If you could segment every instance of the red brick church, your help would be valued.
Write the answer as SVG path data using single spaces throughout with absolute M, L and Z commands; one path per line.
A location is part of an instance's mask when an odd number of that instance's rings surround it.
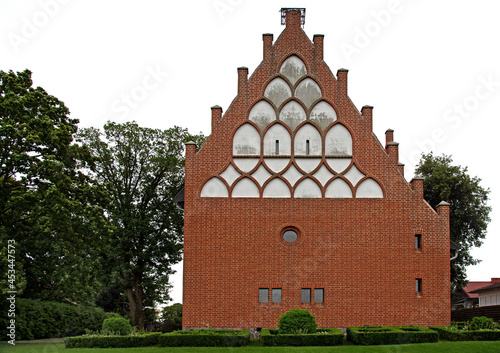
M 275 42 L 272 34 L 263 34 L 263 61 L 248 78 L 248 68 L 238 68 L 238 94 L 224 115 L 221 106 L 212 106 L 212 133 L 200 150 L 192 143 L 187 143 L 184 197 L 184 245 L 183 328 L 276 328 L 281 315 L 294 308 L 308 309 L 315 317 L 319 327 L 344 327 L 364 325 L 448 325 L 450 321 L 450 272 L 449 205 L 443 202 L 434 210 L 423 198 L 423 179 L 416 178 L 409 182 L 405 180 L 403 167 L 398 161 L 398 143 L 393 141 L 393 130 L 387 130 L 384 144 L 380 142 L 372 131 L 372 106 L 363 106 L 360 112 L 348 96 L 347 70 L 339 69 L 335 76 L 323 59 L 323 35 L 314 35 L 311 41 L 303 30 L 305 9 L 282 9 L 282 22 L 287 25 Z

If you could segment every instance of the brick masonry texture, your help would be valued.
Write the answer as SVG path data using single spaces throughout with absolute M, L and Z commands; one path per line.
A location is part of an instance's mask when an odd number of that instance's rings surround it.
M 305 308 L 315 316 L 319 327 L 344 327 L 364 325 L 446 325 L 450 323 L 449 205 L 440 205 L 436 213 L 423 199 L 422 181 L 417 179 L 410 183 L 406 181 L 398 164 L 398 145 L 392 141 L 394 132 L 388 131 L 388 146 L 383 146 L 372 132 L 372 107 L 363 107 L 360 113 L 347 94 L 347 70 L 338 70 L 336 78 L 323 59 L 323 35 L 318 35 L 310 40 L 300 26 L 300 11 L 289 11 L 286 15 L 286 27 L 274 44 L 272 35 L 263 35 L 263 61 L 248 79 L 248 69 L 239 68 L 237 96 L 224 115 L 220 107 L 212 107 L 212 134 L 198 151 L 194 145 L 186 145 L 183 328 L 276 328 L 281 315 L 294 308 Z M 296 55 L 305 63 L 308 77 L 314 79 L 321 88 L 324 100 L 331 104 L 337 112 L 338 122 L 347 127 L 353 137 L 353 161 L 363 173 L 378 181 L 383 191 L 383 198 L 346 199 L 268 198 L 257 198 L 225 198 L 199 197 L 205 182 L 225 170 L 233 158 L 233 134 L 247 119 L 252 106 L 262 100 L 266 86 L 273 78 L 278 77 L 281 65 L 290 55 Z M 282 288 L 282 303 L 259 303 L 259 288 Z M 301 288 L 324 288 L 324 303 L 301 303 Z M 281 240 L 281 230 L 291 226 L 299 231 L 299 239 L 292 244 Z M 415 249 L 414 234 L 422 234 L 422 249 Z M 414 281 L 422 278 L 422 293 L 416 293 Z

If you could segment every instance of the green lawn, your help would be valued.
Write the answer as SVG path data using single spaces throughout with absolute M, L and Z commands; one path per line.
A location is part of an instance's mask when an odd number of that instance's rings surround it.
M 116 353 L 122 352 L 129 353 L 154 353 L 158 352 L 179 353 L 217 353 L 221 352 L 240 353 L 333 353 L 399 353 L 500 353 L 500 341 L 464 342 L 444 342 L 402 345 L 372 346 L 355 346 L 351 345 L 328 347 L 270 347 L 250 346 L 238 348 L 196 348 L 188 347 L 178 348 L 156 347 L 135 348 L 121 349 L 93 349 L 89 348 L 77 349 L 66 349 L 63 343 L 18 343 L 14 346 L 7 344 L 7 342 L 0 342 L 0 353 L 54 353 L 63 351 L 66 353 Z

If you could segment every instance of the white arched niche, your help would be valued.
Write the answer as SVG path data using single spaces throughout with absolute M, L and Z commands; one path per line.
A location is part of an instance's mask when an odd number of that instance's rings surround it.
M 294 192 L 294 197 L 297 198 L 321 198 L 321 190 L 319 186 L 312 179 L 308 178 L 307 178 L 303 180 L 302 180 L 297 186 Z
M 335 156 L 352 156 L 352 138 L 350 133 L 347 128 L 340 124 L 336 124 L 329 130 L 326 136 L 325 141 L 325 154 Z
M 304 62 L 300 58 L 295 55 L 292 55 L 285 60 L 281 66 L 280 73 L 289 79 L 292 84 L 296 83 L 298 79 L 307 74 L 307 71 Z
M 289 126 L 292 131 L 301 123 L 306 120 L 306 114 L 302 106 L 297 102 L 292 100 L 286 104 L 280 112 L 279 119 Z
M 266 88 L 264 95 L 274 103 L 276 107 L 279 107 L 284 101 L 292 96 L 292 93 L 290 88 L 286 81 L 278 77 L 271 81 Z
M 287 129 L 281 124 L 277 123 L 270 127 L 267 131 L 264 138 L 264 155 L 291 155 L 291 137 Z
M 233 155 L 260 155 L 260 136 L 256 128 L 249 123 L 245 123 L 237 130 L 233 138 Z
M 259 194 L 259 190 L 257 186 L 251 179 L 247 178 L 243 178 L 237 182 L 233 189 L 231 197 L 236 198 L 256 198 L 260 196 Z
M 327 187 L 325 191 L 325 197 L 328 198 L 351 198 L 353 197 L 351 188 L 349 186 L 347 182 L 340 178 L 336 178 L 338 179 L 333 180 Z
M 378 183 L 373 179 L 372 178 L 368 178 L 360 183 L 361 184 L 357 187 L 356 194 L 356 198 L 383 198 L 383 193 L 382 189 Z
M 228 197 L 228 191 L 226 185 L 221 180 L 216 177 L 213 177 L 207 181 L 202 188 L 200 196 L 203 197 Z
M 300 82 L 295 91 L 295 96 L 301 100 L 309 108 L 313 102 L 317 100 L 322 97 L 321 89 L 315 81 L 310 78 L 307 78 Z
M 264 190 L 263 195 L 264 198 L 290 198 L 291 194 L 290 190 L 288 186 L 284 181 L 279 178 L 274 178 L 267 184 Z
M 337 120 L 337 115 L 334 109 L 328 102 L 324 101 L 320 101 L 319 103 L 315 105 L 310 115 L 310 120 L 316 123 L 323 131 L 332 123 Z
M 308 155 L 315 156 L 320 156 L 322 152 L 322 144 L 321 135 L 315 127 L 311 124 L 307 123 L 300 128 L 295 135 L 294 140 L 294 155 L 304 156 Z
M 251 110 L 249 114 L 249 120 L 253 121 L 262 131 L 271 123 L 276 120 L 276 113 L 273 107 L 267 101 L 263 100 L 255 104 Z

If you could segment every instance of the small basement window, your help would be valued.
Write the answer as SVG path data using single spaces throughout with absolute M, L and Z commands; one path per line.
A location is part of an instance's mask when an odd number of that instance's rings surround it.
M 282 301 L 282 289 L 280 288 L 273 288 L 272 291 L 272 302 L 275 303 L 281 303 Z
M 324 303 L 324 289 L 322 288 L 315 288 L 314 291 L 314 303 Z
M 259 303 L 265 303 L 269 302 L 269 289 L 267 288 L 259 288 Z
M 311 301 L 311 289 L 309 288 L 302 288 L 301 291 L 301 303 L 310 303 Z

